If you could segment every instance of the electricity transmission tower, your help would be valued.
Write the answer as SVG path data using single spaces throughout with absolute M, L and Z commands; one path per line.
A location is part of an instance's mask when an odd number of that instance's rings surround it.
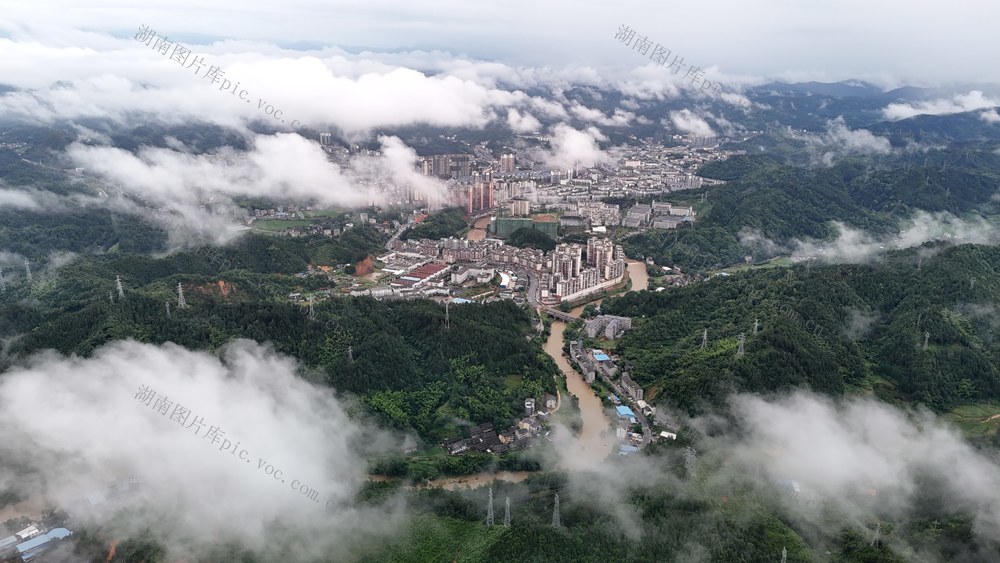
M 493 497 L 492 488 L 490 488 L 489 491 L 488 510 L 486 520 L 486 526 L 490 527 L 494 525 L 494 518 Z
M 701 347 L 703 349 L 707 347 L 707 328 L 703 330 L 703 331 Z
M 874 531 L 872 540 L 870 546 L 878 547 L 880 544 L 881 526 L 878 522 Z
M 308 307 L 308 316 L 311 320 L 315 317 L 314 308 L 314 297 L 311 293 L 309 296 Z
M 352 363 L 353 363 L 354 360 L 353 355 L 353 349 L 352 345 L 348 345 L 348 361 Z
M 508 528 L 511 526 L 510 503 L 509 495 L 505 501 L 505 507 L 504 526 Z
M 740 333 L 738 340 L 738 346 L 737 355 L 738 357 L 744 355 L 745 349 L 745 333 Z
M 165 302 L 166 308 L 167 317 L 170 318 L 171 314 L 170 309 L 170 302 L 168 301 Z
M 685 451 L 685 470 L 688 481 L 694 480 L 695 472 L 696 457 L 697 453 L 692 447 L 688 446 Z
M 781 563 L 787 563 L 787 549 L 783 547 L 782 552 L 782 554 Z
M 182 284 L 179 282 L 177 287 L 178 293 L 178 308 L 186 308 L 187 306 L 186 301 L 184 297 Z
M 925 332 L 925 336 L 924 340 L 923 349 L 925 352 L 928 348 L 929 340 L 929 332 Z
M 759 324 L 759 319 L 755 319 L 753 333 L 753 335 L 757 335 L 758 334 Z
M 6 287 L 2 272 L 2 268 L 0 268 L 0 292 L 4 292 L 6 291 Z
M 26 257 L 24 261 L 26 273 L 26 278 L 29 285 L 31 284 L 33 280 L 29 261 Z
M 449 308 L 450 300 L 446 301 L 445 302 L 445 308 L 446 312 L 445 319 L 445 330 L 449 330 L 450 328 L 450 323 Z
M 552 521 L 552 526 L 556 528 L 561 527 L 559 501 L 559 496 L 556 492 L 554 499 L 554 507 Z
M 119 299 L 121 301 L 124 297 L 124 293 L 122 284 L 120 278 L 120 276 L 116 275 L 116 287 Z

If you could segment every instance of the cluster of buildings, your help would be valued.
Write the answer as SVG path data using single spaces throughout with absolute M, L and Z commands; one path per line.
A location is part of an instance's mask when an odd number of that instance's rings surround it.
M 586 259 L 583 258 L 583 247 L 578 244 L 558 244 L 551 254 L 549 271 L 542 274 L 541 281 L 544 299 L 546 290 L 561 301 L 574 301 L 614 286 L 622 282 L 627 268 L 624 251 L 621 245 L 616 245 L 608 238 L 590 237 L 587 244 Z
M 632 319 L 628 317 L 615 316 L 611 315 L 600 315 L 586 322 L 584 328 L 587 337 L 594 338 L 601 336 L 613 341 L 632 328 Z
M 34 561 L 57 547 L 67 538 L 74 534 L 64 526 L 68 516 L 64 511 L 55 511 L 39 521 L 32 522 L 15 533 L 5 538 L 0 538 L 0 561 L 5 563 Z M 109 503 L 126 499 L 140 488 L 140 482 L 135 476 L 124 480 L 112 482 L 105 487 L 85 495 L 72 504 L 72 512 L 87 512 Z M 50 561 L 55 560 L 56 554 L 50 554 L 41 560 Z
M 498 455 L 528 447 L 544 428 L 542 421 L 548 418 L 550 410 L 557 407 L 557 398 L 552 395 L 546 395 L 543 410 L 537 410 L 535 398 L 526 398 L 525 403 L 525 416 L 519 420 L 515 426 L 502 433 L 498 433 L 489 422 L 471 428 L 469 438 L 457 438 L 447 441 L 443 444 L 450 455 L 458 455 L 471 451 Z
M 449 264 L 463 263 L 463 267 L 452 269 L 450 282 L 460 285 L 472 279 L 479 280 L 498 268 L 507 269 L 515 267 L 540 274 L 541 301 L 554 303 L 579 299 L 621 283 L 627 269 L 623 248 L 606 238 L 591 237 L 585 247 L 578 244 L 561 244 L 549 253 L 529 248 L 522 249 L 503 244 L 503 240 L 491 239 L 478 241 L 450 238 L 437 241 L 427 240 L 394 241 L 391 245 L 394 253 L 378 258 L 390 267 L 398 256 L 411 260 L 412 266 L 404 273 L 400 272 L 396 283 L 404 285 L 410 281 L 415 288 L 445 276 L 434 276 Z M 421 272 L 415 274 L 413 268 L 423 268 Z
M 514 149 L 495 156 L 484 143 L 477 144 L 465 143 L 468 152 L 461 154 L 447 154 L 422 157 L 418 164 L 418 170 L 425 175 L 448 181 L 452 203 L 463 205 L 471 215 L 498 206 L 510 206 L 510 216 L 519 217 L 529 214 L 526 204 L 545 207 L 579 203 L 584 205 L 569 216 L 568 222 L 585 220 L 594 226 L 611 226 L 621 224 L 619 212 L 602 206 L 598 200 L 604 197 L 641 197 L 722 183 L 695 175 L 697 169 L 707 163 L 743 153 L 720 148 L 730 139 L 722 137 L 677 136 L 665 141 L 648 139 L 638 146 L 620 152 L 616 163 L 585 166 L 580 163 L 568 169 L 547 169 L 540 163 L 533 162 L 530 153 Z M 545 136 L 526 136 L 545 142 Z M 515 198 L 525 198 L 516 203 Z
M 629 209 L 623 222 L 625 227 L 639 228 L 650 227 L 660 229 L 673 229 L 685 222 L 693 222 L 696 214 L 693 208 L 688 206 L 676 206 L 669 203 L 655 201 L 650 204 L 637 204 Z
M 57 545 L 59 541 L 72 535 L 71 531 L 62 527 L 53 528 L 44 532 L 39 528 L 39 524 L 32 524 L 5 539 L 0 539 L 0 561 L 7 561 L 26 562 L 31 561 Z

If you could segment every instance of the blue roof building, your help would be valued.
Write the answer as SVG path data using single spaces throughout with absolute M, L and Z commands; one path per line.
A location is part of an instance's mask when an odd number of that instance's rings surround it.
M 615 406 L 619 418 L 635 418 L 634 412 L 627 406 L 623 405 Z
M 627 456 L 638 452 L 639 448 L 635 446 L 631 445 L 624 444 L 619 447 L 619 456 Z
M 45 534 L 43 534 L 17 545 L 15 548 L 23 561 L 27 562 L 39 555 L 50 547 L 50 541 L 57 539 L 62 539 L 72 535 L 72 532 L 65 528 L 56 528 Z
M 593 355 L 595 360 L 601 362 L 610 360 L 610 358 L 607 354 L 603 353 L 599 353 L 595 352 Z

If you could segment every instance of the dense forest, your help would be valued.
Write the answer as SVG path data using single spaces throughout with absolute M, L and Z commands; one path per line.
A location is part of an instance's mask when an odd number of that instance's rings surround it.
M 887 510 L 874 509 L 861 515 L 844 513 L 831 503 L 814 517 L 803 514 L 804 502 L 778 487 L 727 469 L 715 459 L 697 464 L 697 474 L 689 479 L 677 462 L 677 455 L 660 454 L 649 460 L 659 465 L 660 474 L 640 483 L 623 464 L 622 477 L 632 482 L 608 482 L 605 475 L 542 473 L 516 484 L 494 481 L 491 486 L 495 499 L 511 499 L 511 526 L 505 528 L 499 515 L 493 527 L 485 526 L 487 488 L 459 491 L 439 489 L 405 491 L 409 513 L 399 534 L 373 541 L 356 538 L 360 562 L 489 561 L 494 562 L 615 561 L 690 561 L 751 562 L 781 561 L 784 552 L 790 562 L 827 561 L 878 563 L 936 560 L 989 561 L 1000 557 L 1000 545 L 976 538 L 971 517 L 947 508 L 949 502 L 930 489 L 916 492 L 916 511 L 905 518 L 893 518 Z M 221 544 L 200 560 L 253 563 L 273 560 L 287 554 L 269 551 L 283 548 L 273 545 L 256 554 L 233 545 Z M 401 492 L 398 483 L 370 482 L 358 493 L 357 503 L 390 512 Z M 140 534 L 121 544 L 115 561 L 162 557 L 164 551 L 149 534 Z M 102 529 L 87 529 L 76 553 L 101 558 L 110 539 Z M 553 510 L 557 493 L 560 505 L 559 526 L 553 526 Z
M 556 241 L 544 233 L 536 229 L 523 227 L 513 231 L 507 240 L 507 244 L 521 248 L 533 248 L 548 252 L 553 250 L 556 246 Z
M 11 285 L 0 321 L 2 334 L 23 334 L 7 351 L 15 357 L 47 348 L 84 355 L 109 341 L 127 338 L 156 343 L 173 342 L 194 349 L 214 349 L 237 337 L 272 343 L 276 349 L 324 371 L 330 386 L 361 395 L 365 403 L 397 429 L 414 429 L 432 444 L 461 433 L 459 421 L 475 424 L 490 422 L 501 428 L 511 425 L 525 398 L 554 392 L 554 366 L 537 343 L 524 338 L 533 333 L 526 314 L 511 303 L 471 304 L 451 309 L 450 330 L 444 328 L 444 307 L 430 301 L 381 302 L 370 298 L 336 297 L 317 304 L 315 319 L 306 319 L 304 305 L 288 301 L 287 294 L 331 285 L 323 277 L 293 277 L 311 262 L 331 256 L 334 262 L 381 242 L 368 227 L 357 227 L 346 234 L 356 233 L 356 238 L 302 240 L 250 235 L 231 247 L 216 250 L 180 253 L 159 259 L 140 255 L 87 257 L 74 263 L 72 276 L 54 275 L 29 289 L 35 303 L 20 300 L 29 293 L 25 283 Z M 185 283 L 188 307 L 168 313 L 164 301 L 174 301 L 176 283 Z M 124 299 L 109 299 L 116 275 L 121 275 L 127 288 Z
M 705 165 L 699 172 L 702 176 L 725 180 L 728 184 L 707 189 L 705 203 L 692 228 L 679 230 L 678 234 L 654 230 L 625 238 L 622 242 L 630 256 L 651 256 L 662 264 L 675 264 L 688 269 L 710 268 L 738 263 L 748 254 L 756 261 L 771 258 L 795 240 L 834 238 L 837 233 L 834 221 L 879 237 L 897 234 L 916 211 L 947 212 L 960 216 L 973 212 L 989 214 L 997 212 L 997 202 L 993 199 L 1000 176 L 1000 156 L 992 146 L 971 146 L 887 156 L 850 157 L 827 167 L 802 167 L 782 163 L 773 153 L 737 157 Z M 748 232 L 777 244 L 741 246 L 741 240 Z
M 400 236 L 401 240 L 416 239 L 437 239 L 457 236 L 464 232 L 468 227 L 465 210 L 457 207 L 442 210 L 433 214 L 423 221 L 405 230 Z
M 632 293 L 604 301 L 601 312 L 638 317 L 637 328 L 618 343 L 617 349 L 634 367 L 634 376 L 646 389 L 647 397 L 696 413 L 720 408 L 731 391 L 768 392 L 804 386 L 823 393 L 840 394 L 850 390 L 869 389 L 888 402 L 920 402 L 940 412 L 961 404 L 993 400 L 1000 394 L 1000 351 L 994 305 L 1000 298 L 1000 249 L 985 246 L 931 247 L 892 252 L 878 264 L 811 266 L 754 269 L 663 292 Z M 745 355 L 737 357 L 738 335 L 745 334 Z M 700 347 L 706 329 L 708 346 Z

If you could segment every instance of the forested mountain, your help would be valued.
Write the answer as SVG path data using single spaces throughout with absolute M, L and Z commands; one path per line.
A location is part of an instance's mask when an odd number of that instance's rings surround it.
M 442 210 L 432 215 L 422 222 L 407 229 L 400 236 L 401 240 L 414 239 L 436 239 L 456 236 L 462 233 L 467 227 L 465 211 L 461 208 L 456 207 Z
M 533 332 L 526 314 L 511 303 L 475 304 L 451 308 L 450 330 L 444 330 L 444 307 L 429 301 L 382 302 L 369 298 L 336 297 L 315 306 L 315 318 L 307 319 L 305 306 L 288 302 L 288 293 L 331 285 L 319 277 L 294 277 L 309 264 L 349 261 L 380 246 L 382 236 L 368 227 L 356 227 L 340 238 L 289 239 L 250 235 L 229 248 L 174 254 L 160 259 L 139 255 L 88 257 L 31 288 L 31 302 L 24 283 L 11 286 L 0 322 L 0 333 L 21 336 L 8 349 L 14 357 L 48 348 L 84 355 L 113 340 L 129 338 L 152 343 L 172 342 L 194 349 L 214 349 L 237 337 L 272 343 L 276 349 L 324 372 L 331 387 L 363 395 L 365 402 L 400 429 L 413 428 L 432 442 L 460 433 L 456 421 L 510 426 L 525 397 L 554 392 L 553 365 L 536 343 L 525 340 Z M 117 274 L 128 288 L 123 299 L 109 300 Z M 176 309 L 176 284 L 184 282 L 188 309 Z M 175 305 L 168 315 L 165 301 Z
M 602 312 L 638 317 L 637 329 L 620 340 L 618 351 L 634 365 L 634 376 L 647 390 L 647 397 L 693 412 L 705 412 L 724 406 L 726 396 L 735 391 L 769 392 L 804 386 L 820 392 L 837 395 L 850 391 L 867 390 L 890 402 L 922 403 L 941 412 L 961 404 L 994 400 L 1000 393 L 1000 342 L 994 321 L 996 301 L 1000 301 L 1000 249 L 970 245 L 948 248 L 924 248 L 890 253 L 885 261 L 872 265 L 841 265 L 755 269 L 660 293 L 635 293 L 603 302 Z M 745 355 L 737 357 L 738 335 L 745 334 Z M 708 335 L 708 347 L 700 347 L 704 329 Z
M 741 236 L 748 232 L 774 242 L 780 248 L 804 239 L 831 239 L 837 235 L 834 221 L 880 238 L 896 234 L 917 211 L 946 212 L 960 217 L 969 213 L 993 214 L 998 210 L 994 195 L 1000 182 L 1000 154 L 980 147 L 974 149 L 954 148 L 890 157 L 860 157 L 843 160 L 830 167 L 808 168 L 780 164 L 773 156 L 749 155 L 707 165 L 699 172 L 707 177 L 729 180 L 725 185 L 707 189 L 707 203 L 692 227 L 678 229 L 675 233 L 652 230 L 622 239 L 629 255 L 653 257 L 659 263 L 698 269 L 725 266 L 740 262 L 746 254 L 757 260 L 771 258 L 775 252 L 741 245 Z

